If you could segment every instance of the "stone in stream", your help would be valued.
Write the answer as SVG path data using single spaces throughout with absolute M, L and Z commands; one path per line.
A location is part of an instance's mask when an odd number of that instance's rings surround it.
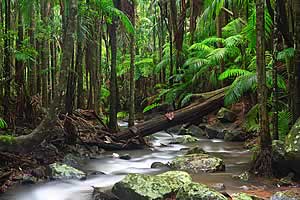
M 75 168 L 81 168 L 83 165 L 83 159 L 79 157 L 69 153 L 70 154 L 65 155 L 62 161 L 65 164 L 71 166 Z
M 220 109 L 217 114 L 217 118 L 222 122 L 224 123 L 229 122 L 234 122 L 236 120 L 237 116 L 235 113 L 228 109 L 223 107 L 223 108 Z
M 176 138 L 175 142 L 172 143 L 176 144 L 184 144 L 193 143 L 199 141 L 199 139 L 190 135 L 183 135 L 183 136 Z
M 226 141 L 230 141 L 241 142 L 246 140 L 248 136 L 249 135 L 245 132 L 241 130 L 234 130 L 236 129 L 230 130 L 230 129 L 228 130 L 224 130 L 225 134 L 224 139 Z
M 121 181 L 117 183 L 113 186 L 112 192 L 122 200 L 151 200 L 164 199 L 168 195 L 177 192 L 184 185 L 191 183 L 192 179 L 188 173 L 180 171 L 171 171 L 158 175 L 131 174 L 129 174 Z
M 226 187 L 224 183 L 216 183 L 210 186 L 210 187 L 218 191 L 222 191 L 226 189 Z
M 250 177 L 250 173 L 247 171 L 244 172 L 238 175 L 232 175 L 232 178 L 237 179 L 238 179 L 245 182 L 249 181 Z
M 222 159 L 206 154 L 187 154 L 189 155 L 179 156 L 177 157 L 172 161 L 167 164 L 173 169 L 186 171 L 191 173 L 208 172 L 212 172 L 223 171 L 225 170 L 225 166 Z
M 216 124 L 214 125 L 207 125 L 205 129 L 206 134 L 207 132 L 207 137 L 210 139 L 224 139 L 225 135 L 224 130 L 224 126 L 223 128 L 220 124 Z
M 212 189 L 205 185 L 198 183 L 197 183 L 191 182 L 193 183 L 186 184 L 182 187 L 179 190 L 176 196 L 176 200 L 227 200 L 227 197 L 226 197 L 222 194 Z
M 181 135 L 190 135 L 196 137 L 201 137 L 206 135 L 206 132 L 202 129 L 195 125 L 191 125 L 187 128 L 184 127 L 184 126 L 180 129 L 178 134 Z
M 151 164 L 151 168 L 160 168 L 169 167 L 167 165 L 161 162 L 155 162 Z
M 257 197 L 257 196 L 244 193 L 235 193 L 231 195 L 232 199 L 233 200 L 264 200 L 261 198 Z
M 207 152 L 200 147 L 196 146 L 197 147 L 194 147 L 187 149 L 187 151 L 186 155 L 191 154 L 206 154 Z
M 300 200 L 300 192 L 292 191 L 293 190 L 289 191 L 283 191 L 277 192 L 269 199 L 272 200 Z
M 121 159 L 126 160 L 130 160 L 131 158 L 132 157 L 128 154 L 125 154 L 118 157 Z
M 86 174 L 83 172 L 77 169 L 65 164 L 61 163 L 54 163 L 50 165 L 49 166 L 49 175 L 51 179 L 77 179 L 82 180 L 86 178 Z
M 285 149 L 287 158 L 289 159 L 300 160 L 300 117 L 293 126 L 289 133 L 288 134 L 286 138 L 285 145 Z
M 113 194 L 110 190 L 104 188 L 92 187 L 94 188 L 93 193 L 93 200 L 121 200 L 118 197 Z

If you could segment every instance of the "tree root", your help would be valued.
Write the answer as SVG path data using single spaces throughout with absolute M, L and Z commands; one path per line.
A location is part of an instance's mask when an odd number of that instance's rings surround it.
M 256 160 L 254 160 L 252 166 L 250 170 L 252 173 L 257 175 L 262 176 L 268 177 L 273 176 L 272 163 L 272 151 L 269 149 L 264 148 L 263 150 L 262 148 L 256 158 Z

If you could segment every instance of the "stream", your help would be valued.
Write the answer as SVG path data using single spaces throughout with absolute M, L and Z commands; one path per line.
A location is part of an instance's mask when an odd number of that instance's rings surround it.
M 167 170 L 165 169 L 151 169 L 150 165 L 154 162 L 159 162 L 166 163 L 177 156 L 185 153 L 182 149 L 196 145 L 194 144 L 182 145 L 178 144 L 162 145 L 171 143 L 175 138 L 181 136 L 172 136 L 165 132 L 159 132 L 153 135 L 152 147 L 142 150 L 121 151 L 107 152 L 101 155 L 97 159 L 87 160 L 84 170 L 102 171 L 106 175 L 98 175 L 92 176 L 83 181 L 71 180 L 61 181 L 55 181 L 33 185 L 21 185 L 9 191 L 0 197 L 1 200 L 88 200 L 92 199 L 93 186 L 98 187 L 110 187 L 115 183 L 119 181 L 129 173 L 155 174 Z M 245 171 L 249 165 L 251 158 L 251 152 L 243 148 L 243 143 L 235 142 L 226 142 L 222 140 L 202 138 L 197 144 L 207 152 L 223 159 L 226 166 L 226 171 L 218 173 L 208 173 L 192 174 L 193 180 L 199 182 L 209 185 L 220 183 L 224 183 L 226 187 L 226 192 L 231 193 L 241 191 L 246 187 L 254 186 L 259 187 L 265 187 L 261 181 L 242 183 L 238 180 L 231 179 L 233 174 L 239 174 Z M 131 156 L 131 160 L 123 160 L 112 156 L 113 152 L 121 155 L 128 154 Z

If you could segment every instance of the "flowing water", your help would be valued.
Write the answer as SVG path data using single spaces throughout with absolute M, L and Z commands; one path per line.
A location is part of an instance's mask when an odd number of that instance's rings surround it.
M 188 147 L 188 145 L 177 145 L 179 144 L 164 145 L 169 143 L 179 136 L 172 136 L 164 132 L 154 133 L 153 147 L 142 150 L 138 150 L 114 152 L 107 152 L 96 159 L 88 160 L 84 168 L 86 170 L 100 171 L 105 173 L 105 175 L 97 175 L 90 177 L 84 181 L 71 180 L 63 181 L 56 181 L 28 186 L 19 186 L 13 189 L 2 196 L 0 196 L 0 200 L 90 200 L 92 196 L 93 186 L 100 187 L 110 187 L 115 183 L 121 180 L 127 173 L 155 174 L 167 169 L 151 169 L 150 165 L 154 162 L 160 162 L 165 163 L 184 153 L 181 149 Z M 224 183 L 226 186 L 226 191 L 230 193 L 232 192 L 241 191 L 244 186 L 240 181 L 231 179 L 233 174 L 239 174 L 247 169 L 251 157 L 251 153 L 243 148 L 243 144 L 235 142 L 225 142 L 222 140 L 211 140 L 203 138 L 197 144 L 206 151 L 213 155 L 220 157 L 224 160 L 226 167 L 226 171 L 219 173 L 207 173 L 192 175 L 194 181 L 210 185 L 217 183 Z M 113 153 L 124 154 L 129 154 L 132 158 L 129 160 L 123 160 L 112 156 Z M 263 183 L 255 182 L 246 184 L 254 184 L 257 186 L 263 186 Z

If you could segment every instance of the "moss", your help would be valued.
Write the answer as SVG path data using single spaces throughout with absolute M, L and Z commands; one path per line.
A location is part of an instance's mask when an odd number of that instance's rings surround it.
M 129 114 L 126 112 L 118 112 L 117 115 L 118 120 L 119 119 L 123 119 L 127 117 Z
M 299 118 L 290 131 L 287 137 L 286 136 L 285 146 L 285 150 L 289 158 L 300 158 L 300 118 Z
M 245 193 L 236 193 L 231 195 L 232 199 L 233 200 L 262 200 L 262 199 L 256 196 L 247 194 Z
M 6 144 L 13 144 L 16 140 L 14 136 L 8 135 L 1 135 L 0 138 L 0 142 Z

